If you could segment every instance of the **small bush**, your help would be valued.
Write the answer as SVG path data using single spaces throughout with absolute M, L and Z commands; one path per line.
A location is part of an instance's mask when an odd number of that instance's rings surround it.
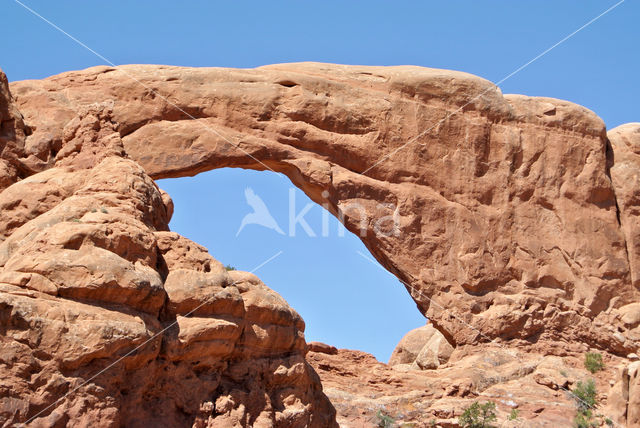
M 519 410 L 515 409 L 512 409 L 508 418 L 509 421 L 515 421 L 519 416 Z
M 492 422 L 496 421 L 497 418 L 495 412 L 496 406 L 494 402 L 489 401 L 483 404 L 475 402 L 465 409 L 461 416 L 459 418 L 459 424 L 464 428 L 489 428 L 493 427 Z
M 579 411 L 577 415 L 575 416 L 574 421 L 574 428 L 594 428 L 600 425 L 594 420 L 592 412 L 589 410 L 585 410 L 583 411 Z
M 585 356 L 585 360 L 584 364 L 586 369 L 592 373 L 596 373 L 604 368 L 604 364 L 603 362 L 602 355 L 596 352 L 588 352 Z
M 108 210 L 106 208 L 102 207 L 101 207 L 100 211 L 105 214 L 108 214 Z
M 228 264 L 225 267 L 226 271 L 235 271 L 236 269 L 236 268 Z
M 594 379 L 590 379 L 585 382 L 579 381 L 573 391 L 574 397 L 576 399 L 579 410 L 588 410 L 592 408 L 596 405 L 596 387 Z
M 377 410 L 379 411 L 375 414 L 378 420 L 377 427 L 382 428 L 391 428 L 395 425 L 395 420 L 390 416 L 382 412 L 382 410 Z
M 595 382 L 592 378 L 584 382 L 579 381 L 576 386 L 572 391 L 578 407 L 578 411 L 574 419 L 574 426 L 577 428 L 589 428 L 599 426 L 599 425 L 594 419 L 592 410 L 597 404 L 596 398 L 597 394 Z

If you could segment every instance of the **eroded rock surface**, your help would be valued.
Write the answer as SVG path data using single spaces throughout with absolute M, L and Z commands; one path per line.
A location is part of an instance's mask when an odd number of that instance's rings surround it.
M 638 176 L 620 172 L 619 192 L 630 192 L 627 203 L 618 201 L 608 171 L 622 170 L 618 143 L 610 150 L 603 120 L 583 107 L 560 100 L 503 94 L 490 82 L 465 73 L 412 67 L 367 67 L 304 63 L 267 66 L 249 70 L 147 66 L 99 67 L 63 74 L 43 80 L 12 83 L 12 92 L 33 133 L 28 136 L 24 162 L 33 172 L 52 166 L 68 125 L 80 106 L 94 102 L 113 102 L 113 121 L 127 154 L 140 163 L 153 178 L 193 175 L 205 170 L 231 166 L 283 172 L 312 198 L 343 218 L 348 228 L 359 235 L 377 259 L 404 282 L 421 310 L 452 345 L 515 339 L 542 343 L 581 342 L 624 355 L 639 349 L 639 327 L 619 322 L 626 307 L 639 300 L 635 202 Z M 637 169 L 637 158 L 628 161 Z M 395 218 L 398 230 L 390 228 Z
M 26 135 L 31 132 L 24 123 L 22 115 L 17 109 L 12 101 L 7 79 L 6 75 L 0 69 L 0 192 L 25 175 L 23 163 L 18 159 L 25 158 L 25 141 Z
M 47 169 L 16 182 L 0 193 L 0 373 L 0 426 L 28 426 L 175 427 L 318 427 L 335 426 L 335 410 L 323 393 L 319 379 L 305 359 L 304 321 L 284 300 L 250 272 L 229 272 L 200 245 L 167 230 L 173 204 L 138 164 L 125 156 L 121 138 L 112 119 L 112 103 L 97 103 L 81 107 L 77 116 L 68 121 L 56 150 L 55 163 Z
M 640 427 L 637 417 L 637 392 L 639 363 L 629 365 L 623 357 L 605 356 L 605 370 L 594 374 L 589 373 L 583 366 L 584 355 L 568 352 L 561 356 L 538 354 L 532 347 L 510 348 L 492 345 L 462 346 L 456 349 L 447 363 L 439 366 L 437 370 L 421 370 L 402 363 L 392 366 L 377 361 L 372 355 L 359 351 L 341 349 L 332 354 L 311 351 L 306 357 L 320 375 L 325 392 L 337 409 L 337 419 L 341 427 L 348 428 L 381 426 L 381 414 L 395 420 L 394 426 L 411 426 L 417 428 L 444 427 L 459 427 L 458 418 L 473 402 L 495 402 L 497 419 L 494 426 L 514 428 L 521 427 L 571 427 L 576 414 L 577 400 L 570 392 L 578 383 L 593 377 L 596 384 L 598 408 L 593 412 L 602 416 L 593 420 L 601 424 L 608 417 L 616 427 Z M 620 371 L 625 378 L 612 387 L 610 381 L 617 378 Z M 513 409 L 517 409 L 517 418 L 510 420 Z
M 201 247 L 167 229 L 173 208 L 170 197 L 152 179 L 185 176 L 226 166 L 283 172 L 315 201 L 325 206 L 365 242 L 373 255 L 405 284 L 430 326 L 403 344 L 392 368 L 365 354 L 312 343 L 307 359 L 319 374 L 342 424 L 369 424 L 379 408 L 401 420 L 454 426 L 462 409 L 477 399 L 494 399 L 502 419 L 517 404 L 529 426 L 567 426 L 575 411 L 575 400 L 565 391 L 587 374 L 581 365 L 582 354 L 593 347 L 605 351 L 606 371 L 598 374 L 598 401 L 622 425 L 638 424 L 638 367 L 624 356 L 638 353 L 640 345 L 638 124 L 628 124 L 606 133 L 604 123 L 593 112 L 561 100 L 502 94 L 492 83 L 465 73 L 415 67 L 361 67 L 306 63 L 273 65 L 250 70 L 161 66 L 96 67 L 10 86 L 15 100 L 13 105 L 4 76 L 0 75 L 0 420 L 7 426 L 35 418 L 37 426 L 325 426 L 335 425 L 333 405 L 327 400 L 315 371 L 305 360 L 304 321 L 277 295 L 250 273 L 228 272 Z
M 614 157 L 611 169 L 611 175 L 614 186 L 619 208 L 619 218 L 626 241 L 632 281 L 636 288 L 640 289 L 640 123 L 631 123 L 612 129 L 608 134 L 613 149 Z M 636 309 L 636 313 L 640 316 L 640 309 Z

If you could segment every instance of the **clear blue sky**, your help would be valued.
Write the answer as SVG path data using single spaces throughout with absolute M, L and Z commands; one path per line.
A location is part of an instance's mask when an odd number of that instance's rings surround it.
M 374 1 L 188 2 L 162 1 L 58 2 L 26 0 L 22 1 L 115 64 L 150 63 L 195 66 L 251 67 L 278 62 L 307 61 L 378 65 L 409 64 L 466 71 L 496 82 L 616 3 L 612 1 L 440 1 Z M 338 346 L 365 350 L 385 361 L 404 332 L 425 322 L 395 278 L 362 258 L 356 251 L 367 251 L 354 235 L 338 236 L 336 222 L 332 219 L 330 237 L 309 238 L 299 227 L 295 239 L 254 225 L 248 226 L 236 237 L 241 218 L 250 211 L 244 199 L 244 188 L 251 187 L 265 202 L 283 229 L 287 230 L 289 182 L 273 174 L 239 170 L 219 170 L 193 178 L 163 181 L 159 184 L 172 194 L 177 206 L 172 228 L 208 247 L 215 258 L 248 271 L 281 249 L 282 255 L 256 273 L 270 286 L 282 294 L 307 320 L 307 340 L 321 340 Z M 636 0 L 627 1 L 501 85 L 503 92 L 554 97 L 573 101 L 592 109 L 604 119 L 609 128 L 640 119 L 638 104 L 640 97 L 639 73 L 640 5 Z M 100 59 L 11 0 L 2 1 L 0 66 L 12 81 L 46 76 L 105 63 Z M 308 223 L 320 234 L 322 209 L 316 206 L 307 214 Z M 296 192 L 297 211 L 310 201 L 301 193 Z

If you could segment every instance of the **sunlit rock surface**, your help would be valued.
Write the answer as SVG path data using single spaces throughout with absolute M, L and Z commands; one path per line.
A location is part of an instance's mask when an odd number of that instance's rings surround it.
M 283 300 L 251 274 L 228 273 L 204 249 L 167 230 L 173 205 L 151 179 L 192 175 L 211 169 L 230 166 L 283 172 L 313 200 L 326 206 L 366 243 L 373 255 L 402 281 L 440 336 L 413 360 L 422 376 L 437 376 L 461 359 L 458 353 L 480 354 L 492 346 L 569 359 L 593 347 L 620 359 L 640 348 L 638 217 L 638 124 L 628 124 L 607 133 L 603 121 L 585 108 L 560 100 L 503 94 L 492 83 L 466 73 L 411 67 L 366 67 L 307 63 L 274 65 L 250 70 L 156 66 L 96 67 L 39 80 L 11 83 L 12 104 L 3 75 L 0 93 L 0 237 L 1 335 L 6 371 L 0 417 L 12 423 L 26 420 L 42 412 L 43 425 L 73 422 L 134 425 L 163 420 L 179 425 L 216 426 L 329 426 L 335 415 L 304 355 L 303 321 Z M 622 394 L 620 419 L 637 416 L 626 410 L 634 400 Z M 101 377 L 91 378 L 122 355 L 124 360 Z

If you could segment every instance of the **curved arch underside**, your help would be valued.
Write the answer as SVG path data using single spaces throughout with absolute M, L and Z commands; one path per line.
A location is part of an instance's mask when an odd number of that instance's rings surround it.
M 404 283 L 421 310 L 455 345 L 497 339 L 580 341 L 619 353 L 635 351 L 640 345 L 639 325 L 621 321 L 640 299 L 640 237 L 639 214 L 640 125 L 634 124 L 611 131 L 609 143 L 603 121 L 585 108 L 560 100 L 503 94 L 492 83 L 465 73 L 412 67 L 367 67 L 304 63 L 267 66 L 249 70 L 138 65 L 94 68 L 61 74 L 44 80 L 11 83 L 11 91 L 30 131 L 18 157 L 25 176 L 54 166 L 71 130 L 67 126 L 82 106 L 101 102 L 111 105 L 111 119 L 124 144 L 125 151 L 155 179 L 186 176 L 221 167 L 236 167 L 283 172 L 315 202 L 325 205 L 362 239 L 375 257 Z M 397 219 L 398 233 L 383 233 L 376 226 L 383 217 Z M 611 335 L 612 325 L 623 334 Z

